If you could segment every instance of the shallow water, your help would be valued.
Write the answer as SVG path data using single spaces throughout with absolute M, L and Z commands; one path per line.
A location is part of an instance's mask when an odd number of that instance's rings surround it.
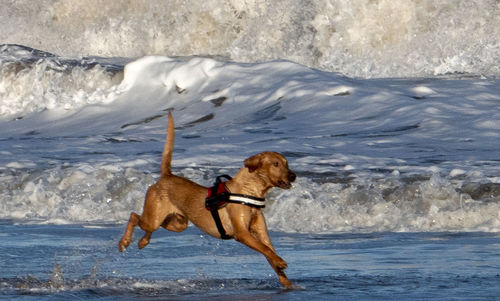
M 177 300 L 210 299 L 225 300 L 327 300 L 358 299 L 387 300 L 444 299 L 463 300 L 496 299 L 500 291 L 498 287 L 500 262 L 498 252 L 500 237 L 497 233 L 381 233 L 297 234 L 271 232 L 271 238 L 278 252 L 289 264 L 288 275 L 298 289 L 284 292 L 263 256 L 233 241 L 223 241 L 208 237 L 192 226 L 182 233 L 174 233 L 160 230 L 154 233 L 151 244 L 139 252 L 136 245 L 140 233 L 137 229 L 135 241 L 123 255 L 117 250 L 117 243 L 125 227 L 113 225 L 16 225 L 4 220 L 1 225 L 0 246 L 1 258 L 0 297 L 12 300 L 54 300 L 67 298 L 98 300 L 160 299 Z

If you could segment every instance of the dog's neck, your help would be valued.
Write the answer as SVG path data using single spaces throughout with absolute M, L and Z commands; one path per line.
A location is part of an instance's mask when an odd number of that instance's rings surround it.
M 226 185 L 231 192 L 234 193 L 244 194 L 260 198 L 264 198 L 267 193 L 273 186 L 267 183 L 265 180 L 258 176 L 258 171 L 250 172 L 247 167 L 242 167 L 238 172 Z

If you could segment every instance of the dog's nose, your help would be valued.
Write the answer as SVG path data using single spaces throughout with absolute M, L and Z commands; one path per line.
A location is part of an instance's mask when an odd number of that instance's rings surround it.
M 288 178 L 290 182 L 294 182 L 296 178 L 296 174 L 292 172 L 290 172 L 288 176 Z

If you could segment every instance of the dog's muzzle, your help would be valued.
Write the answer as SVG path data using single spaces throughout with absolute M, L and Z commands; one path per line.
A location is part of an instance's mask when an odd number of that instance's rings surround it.
M 290 171 L 288 174 L 286 182 L 285 180 L 280 180 L 278 183 L 278 187 L 279 187 L 283 189 L 290 189 L 292 186 L 292 184 L 290 184 L 296 180 L 296 174 Z

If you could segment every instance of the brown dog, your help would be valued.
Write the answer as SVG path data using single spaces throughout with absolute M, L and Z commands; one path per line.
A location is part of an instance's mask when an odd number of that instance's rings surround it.
M 205 200 L 207 196 L 208 188 L 199 185 L 187 179 L 173 175 L 171 171 L 171 162 L 174 140 L 174 124 L 171 112 L 169 115 L 167 135 L 162 157 L 161 178 L 147 190 L 142 216 L 132 212 L 124 235 L 119 243 L 119 250 L 124 251 L 130 244 L 134 228 L 137 224 L 146 233 L 139 242 L 139 248 L 143 248 L 149 243 L 152 233 L 160 227 L 176 232 L 180 232 L 186 229 L 189 221 L 208 234 L 217 238 L 222 238 L 220 233 L 209 210 L 205 209 Z M 291 288 L 292 284 L 283 271 L 287 267 L 287 263 L 280 257 L 276 253 L 268 235 L 266 223 L 260 208 L 256 208 L 245 204 L 229 203 L 218 211 L 222 225 L 227 235 L 264 255 L 277 274 L 282 285 L 287 288 Z M 273 187 L 289 189 L 296 176 L 289 168 L 286 159 L 280 154 L 273 152 L 263 152 L 245 160 L 244 165 L 231 181 L 226 182 L 226 187 L 231 193 L 248 195 L 258 198 L 264 198 L 267 192 Z

